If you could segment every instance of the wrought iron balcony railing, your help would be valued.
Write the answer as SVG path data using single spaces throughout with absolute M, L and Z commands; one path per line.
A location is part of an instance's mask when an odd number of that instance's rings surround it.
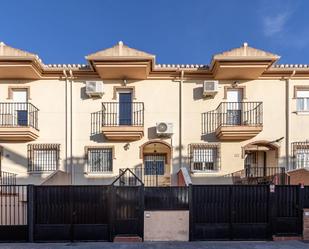
M 30 103 L 26 102 L 1 102 L 0 105 L 0 127 L 30 127 L 34 128 L 38 130 L 38 111 L 40 110 Z
M 91 114 L 91 133 L 94 134 L 99 133 L 101 128 L 104 127 L 128 126 L 133 126 L 140 127 L 144 126 L 144 102 L 102 102 L 102 110 L 98 111 Z
M 129 126 L 143 126 L 144 124 L 144 103 L 142 102 L 103 102 L 102 104 L 103 116 L 103 126 L 122 126 L 120 125 Z
M 271 183 L 275 184 L 279 184 L 283 185 L 288 183 L 288 176 L 286 175 L 285 168 L 283 167 L 246 167 L 245 169 L 234 172 L 225 176 L 226 177 L 231 177 L 234 184 L 271 184 Z
M 203 134 L 214 132 L 218 128 L 222 126 L 261 126 L 263 123 L 263 111 L 262 102 L 222 102 L 215 110 L 209 111 L 202 114 L 202 126 Z

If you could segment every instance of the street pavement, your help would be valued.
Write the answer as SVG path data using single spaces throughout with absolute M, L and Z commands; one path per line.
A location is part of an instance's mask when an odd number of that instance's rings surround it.
M 106 242 L 70 243 L 0 243 L 0 249 L 309 249 L 309 243 L 298 241 L 287 241 L 275 242 L 271 241 L 259 242 L 235 242 L 227 241 L 225 242 L 155 242 L 133 243 L 110 243 Z

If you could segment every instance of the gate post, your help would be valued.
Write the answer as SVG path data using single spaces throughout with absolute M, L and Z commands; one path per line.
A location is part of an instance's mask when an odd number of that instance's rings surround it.
M 269 237 L 272 238 L 276 233 L 276 221 L 277 211 L 276 198 L 275 185 L 269 185 L 269 198 L 268 202 L 269 208 Z
M 28 240 L 29 242 L 33 242 L 34 240 L 34 185 L 28 185 L 27 188 L 27 201 L 28 199 L 27 206 L 27 214 L 28 232 Z
M 191 184 L 189 184 L 188 191 L 189 191 L 188 194 L 189 213 L 189 241 L 193 241 L 194 236 L 193 235 L 194 229 L 193 231 L 194 227 L 193 221 L 194 223 L 193 216 L 194 205 L 193 200 L 193 185 Z
M 303 230 L 303 216 L 304 200 L 305 195 L 304 190 L 304 186 L 305 185 L 301 184 L 299 186 L 299 195 L 298 206 L 299 222 L 298 221 L 299 227 L 298 225 L 299 229 L 298 234 L 301 234 L 302 236 Z
M 238 186 L 234 185 L 229 185 L 228 189 L 229 197 L 228 201 L 229 205 L 229 239 L 232 240 L 233 240 L 234 235 L 233 234 L 233 229 L 234 213 L 235 213 L 234 206 L 234 189 Z
M 140 215 L 139 219 L 140 221 L 140 233 L 142 236 L 142 241 L 144 241 L 144 211 L 145 207 L 144 200 L 144 185 L 142 184 L 139 188 L 139 207 L 140 211 L 139 209 Z
M 109 228 L 110 242 L 113 242 L 114 236 L 114 226 L 115 210 L 114 211 L 115 200 L 114 196 L 115 194 L 114 187 L 115 186 L 111 185 L 109 187 L 109 192 L 108 196 L 109 200 Z

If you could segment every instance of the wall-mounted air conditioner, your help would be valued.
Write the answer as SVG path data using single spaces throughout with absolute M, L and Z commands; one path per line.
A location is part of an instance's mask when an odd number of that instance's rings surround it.
M 103 88 L 103 81 L 86 81 L 86 94 L 90 97 L 102 97 L 103 93 L 104 93 Z
M 218 93 L 218 81 L 204 81 L 203 86 L 203 96 L 213 96 Z
M 156 125 L 156 134 L 159 136 L 171 136 L 173 133 L 173 123 L 163 122 L 158 122 Z

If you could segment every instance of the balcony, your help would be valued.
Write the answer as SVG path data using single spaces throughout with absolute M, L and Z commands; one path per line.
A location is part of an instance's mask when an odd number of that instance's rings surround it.
M 231 177 L 233 182 L 233 184 L 241 185 L 270 184 L 283 185 L 288 184 L 289 180 L 284 167 L 249 167 L 244 169 L 243 169 L 227 175 L 224 177 Z
M 0 141 L 32 141 L 38 138 L 39 134 L 38 125 L 38 110 L 35 106 L 30 103 L 22 102 L 24 103 L 19 103 L 15 102 L 11 103 L 5 103 L 1 102 L 0 105 Z
M 221 140 L 234 140 L 238 141 L 242 140 L 246 140 L 254 137 L 262 131 L 263 127 L 263 113 L 262 102 L 222 102 L 217 108 L 216 110 L 210 111 L 202 114 L 202 120 L 203 124 L 202 129 L 203 136 L 210 133 L 215 133 L 216 137 Z
M 144 135 L 144 102 L 102 102 L 102 110 L 98 112 L 92 114 L 92 134 L 93 134 L 100 130 L 107 139 L 113 141 L 133 141 L 140 140 Z

